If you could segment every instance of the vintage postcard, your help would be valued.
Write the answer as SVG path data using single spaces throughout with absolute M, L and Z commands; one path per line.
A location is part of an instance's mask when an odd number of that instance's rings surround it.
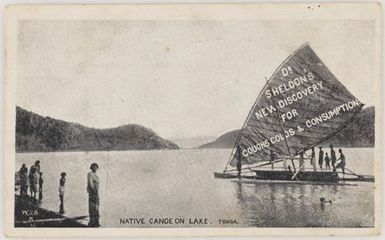
M 378 2 L 362 3 L 302 3 L 95 5 L 11 5 L 6 7 L 5 26 L 5 67 L 4 146 L 5 234 L 12 237 L 159 236 L 208 236 L 375 235 L 380 233 L 381 191 L 380 179 L 381 141 L 381 8 Z

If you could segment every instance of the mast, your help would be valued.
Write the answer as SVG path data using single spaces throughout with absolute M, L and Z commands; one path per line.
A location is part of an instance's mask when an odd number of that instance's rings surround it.
M 277 115 L 276 113 L 277 118 L 279 121 L 281 130 L 283 135 L 286 134 L 283 132 L 285 132 L 282 121 L 281 120 L 279 117 L 279 113 L 280 113 L 277 106 L 276 105 L 275 101 L 274 101 L 272 97 L 272 102 L 275 107 L 277 111 Z M 292 154 L 291 153 L 289 145 L 288 145 L 286 137 L 284 137 L 284 141 L 288 152 L 290 157 L 291 162 L 293 166 L 294 171 L 296 171 L 296 169 Z
M 230 155 L 224 170 L 222 171 L 225 172 L 226 172 L 227 169 L 229 164 L 232 159 L 234 150 L 236 147 L 244 129 L 246 125 L 246 124 L 250 118 L 253 111 L 261 96 L 263 91 L 267 86 L 268 85 L 268 81 L 267 81 L 257 97 L 254 102 L 247 116 L 247 117 L 244 122 L 240 131 L 234 144 Z

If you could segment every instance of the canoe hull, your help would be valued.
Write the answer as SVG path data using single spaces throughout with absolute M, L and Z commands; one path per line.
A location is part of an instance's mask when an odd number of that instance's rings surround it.
M 292 181 L 300 181 L 321 182 L 337 182 L 340 180 L 337 173 L 333 172 L 308 171 L 307 171 L 304 171 L 297 174 L 295 179 Z M 289 181 L 293 179 L 292 178 L 293 174 L 288 171 L 270 170 L 253 170 L 254 175 L 242 175 L 242 178 L 246 179 L 273 180 Z M 227 179 L 238 178 L 236 174 L 232 173 L 223 173 L 215 172 L 214 174 L 215 178 L 223 178 Z

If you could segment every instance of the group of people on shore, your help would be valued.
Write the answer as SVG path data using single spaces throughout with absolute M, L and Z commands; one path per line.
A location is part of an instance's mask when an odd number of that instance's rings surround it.
M 28 193 L 28 186 L 30 190 L 30 196 L 33 201 L 37 201 L 41 202 L 43 198 L 43 174 L 40 169 L 40 161 L 38 160 L 30 167 L 29 171 L 25 164 L 23 163 L 18 173 L 20 180 L 20 196 L 24 198 L 29 196 Z M 93 227 L 100 227 L 99 218 L 99 206 L 100 202 L 99 197 L 99 177 L 96 173 L 99 168 L 98 163 L 92 163 L 90 167 L 91 171 L 87 175 L 87 185 L 89 213 L 89 218 L 90 218 L 88 226 Z M 60 214 L 64 214 L 64 202 L 65 186 L 67 178 L 66 179 L 67 174 L 65 172 L 61 172 L 59 182 L 59 201 L 60 199 L 59 212 Z
M 40 161 L 36 161 L 34 165 L 31 166 L 29 171 L 25 164 L 22 164 L 22 165 L 19 171 L 20 183 L 20 196 L 24 197 L 29 195 L 28 194 L 28 185 L 30 189 L 30 196 L 35 200 L 37 200 L 37 196 L 39 201 L 41 201 L 43 197 L 43 174 L 40 169 Z

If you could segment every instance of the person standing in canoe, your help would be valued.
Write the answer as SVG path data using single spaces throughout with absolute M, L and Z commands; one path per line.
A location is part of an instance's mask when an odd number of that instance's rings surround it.
M 341 168 L 343 173 L 343 178 L 345 174 L 345 169 L 346 161 L 345 156 L 342 151 L 342 149 L 339 149 L 340 156 L 338 160 L 339 160 L 341 161 L 337 164 L 336 168 Z
M 274 169 L 274 164 L 276 157 L 276 155 L 273 150 L 270 150 L 270 157 L 271 169 Z
M 319 159 L 318 161 L 320 169 L 322 172 L 324 157 L 324 153 L 321 146 L 319 148 Z
M 61 173 L 61 177 L 59 181 L 59 190 L 60 208 L 59 212 L 60 214 L 64 214 L 64 198 L 65 188 L 66 178 L 66 174 L 67 173 L 63 172 Z
M 98 227 L 100 226 L 99 221 L 99 206 L 100 202 L 99 197 L 99 177 L 96 172 L 99 168 L 97 163 L 92 163 L 90 167 L 91 170 L 92 171 L 88 173 L 87 178 L 87 190 L 89 197 L 89 216 L 90 220 L 88 226 L 93 227 Z
M 311 164 L 313 167 L 314 171 L 316 171 L 316 163 L 315 154 L 315 150 L 313 146 L 311 149 L 312 150 L 311 154 L 311 158 L 310 160 Z
M 333 171 L 335 171 L 336 156 L 335 152 L 333 148 L 333 145 L 330 145 L 330 153 L 332 168 L 333 166 Z
M 237 145 L 236 151 L 234 157 L 237 159 L 236 166 L 238 172 L 237 176 L 240 180 L 241 179 L 242 163 L 242 151 L 239 145 Z
M 306 150 L 306 149 L 300 153 L 299 158 L 299 169 L 301 170 L 305 170 L 304 161 L 304 154 Z
M 325 168 L 326 170 L 330 170 L 330 159 L 327 152 L 326 154 L 325 152 Z

